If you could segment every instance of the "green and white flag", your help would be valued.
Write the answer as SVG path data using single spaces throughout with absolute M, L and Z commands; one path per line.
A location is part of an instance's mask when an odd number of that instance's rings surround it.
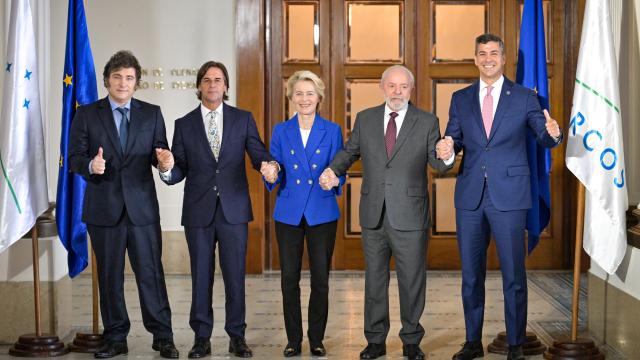
M 623 259 L 627 247 L 626 234 L 626 213 L 628 203 L 623 146 L 622 123 L 620 108 L 617 65 L 615 55 L 611 25 L 611 19 L 608 1 L 587 0 L 585 11 L 578 62 L 572 110 L 566 154 L 566 165 L 586 188 L 585 197 L 584 249 L 597 264 L 610 274 L 614 273 Z
M 34 30 L 30 6 L 28 0 L 12 0 L 10 24 L 7 53 L 3 66 L 4 78 L 2 109 L 0 121 L 0 253 L 33 228 L 37 218 L 48 208 L 48 197 L 42 124 L 38 87 L 38 78 Z

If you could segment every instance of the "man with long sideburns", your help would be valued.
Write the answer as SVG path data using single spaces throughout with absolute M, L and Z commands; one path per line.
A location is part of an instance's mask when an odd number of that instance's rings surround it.
M 546 110 L 542 111 L 536 93 L 532 90 L 514 83 L 503 76 L 505 62 L 504 43 L 497 35 L 483 34 L 475 39 L 475 62 L 480 74 L 480 79 L 470 86 L 453 93 L 445 139 L 438 143 L 438 155 L 445 159 L 454 159 L 455 153 L 464 150 L 455 190 L 457 237 L 462 267 L 462 297 L 466 329 L 466 341 L 461 350 L 452 356 L 454 360 L 470 360 L 485 355 L 481 340 L 484 316 L 486 257 L 491 233 L 495 240 L 502 275 L 509 360 L 524 360 L 522 346 L 525 341 L 527 310 L 527 287 L 525 265 L 526 246 L 524 237 L 527 211 L 532 206 L 530 176 L 526 146 L 527 132 L 531 130 L 539 145 L 550 148 L 560 143 L 562 136 L 557 122 L 551 118 Z
M 212 298 L 216 243 L 219 250 L 219 261 L 225 286 L 225 329 L 230 338 L 228 351 L 238 357 L 252 357 L 252 352 L 245 340 L 245 267 L 249 221 L 253 220 L 245 164 L 245 152 L 249 155 L 253 167 L 260 170 L 263 176 L 271 178 L 277 175 L 279 167 L 272 159 L 260 138 L 252 113 L 227 105 L 224 101 L 228 99 L 229 79 L 227 69 L 221 62 L 209 61 L 202 65 L 196 76 L 197 96 L 201 103 L 195 109 L 176 121 L 171 153 L 166 152 L 161 160 L 171 164 L 168 171 L 161 174 L 161 178 L 169 185 L 175 184 L 185 179 L 182 219 L 190 255 L 192 283 L 192 301 L 189 323 L 195 334 L 194 344 L 188 355 L 189 358 L 200 358 L 211 354 L 211 339 L 213 328 Z
M 130 51 L 119 51 L 110 58 L 104 68 L 103 80 L 109 96 L 95 102 L 78 108 L 71 127 L 69 149 L 70 170 L 83 176 L 87 182 L 84 200 L 82 221 L 86 222 L 96 260 L 105 345 L 95 354 L 95 358 L 108 358 L 128 353 L 126 338 L 131 327 L 125 304 L 124 285 L 125 252 L 127 253 L 137 282 L 144 327 L 153 334 L 152 348 L 166 358 L 178 358 L 179 354 L 174 344 L 171 326 L 171 312 L 167 296 L 164 274 L 161 260 L 162 244 L 158 202 L 153 177 L 152 166 L 157 166 L 160 171 L 166 170 L 159 161 L 160 154 L 168 152 L 164 120 L 159 107 L 133 98 L 134 93 L 140 83 L 141 68 L 135 56 Z
M 399 290 L 402 327 L 399 334 L 403 344 L 403 354 L 411 360 L 424 359 L 425 355 L 419 346 L 425 332 L 419 321 L 425 306 L 427 233 L 429 225 L 426 164 L 441 173 L 452 167 L 453 160 L 448 164 L 436 157 L 436 143 L 440 138 L 439 121 L 433 114 L 420 110 L 408 102 L 414 86 L 414 76 L 405 66 L 395 65 L 385 70 L 382 76 L 380 86 L 385 98 L 384 104 L 361 111 L 357 115 L 353 129 L 343 151 L 339 152 L 320 178 L 321 184 L 326 189 L 339 185 L 338 176 L 343 176 L 354 161 L 361 159 L 363 168 L 363 178 L 359 211 L 364 255 L 366 264 L 365 279 L 364 331 L 368 344 L 360 354 L 360 359 L 374 359 L 386 354 L 385 342 L 390 326 L 388 303 L 389 268 L 392 253 L 395 259 Z

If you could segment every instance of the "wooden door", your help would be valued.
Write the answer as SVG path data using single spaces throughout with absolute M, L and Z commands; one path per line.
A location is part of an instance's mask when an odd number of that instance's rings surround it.
M 358 111 L 384 102 L 378 86 L 381 73 L 390 65 L 403 64 L 413 72 L 416 78 L 416 85 L 411 101 L 419 107 L 435 113 L 439 118 L 442 133 L 446 127 L 450 97 L 453 92 L 472 83 L 479 76 L 473 61 L 475 36 L 485 32 L 493 32 L 505 40 L 507 60 L 506 76 L 514 80 L 522 0 L 291 0 L 266 2 L 265 46 L 266 50 L 266 140 L 269 141 L 273 125 L 289 117 L 289 108 L 284 89 L 287 78 L 295 71 L 305 69 L 313 71 L 323 79 L 327 87 L 321 115 L 340 124 L 346 141 Z M 429 170 L 429 182 L 431 227 L 429 232 L 428 267 L 434 269 L 456 269 L 460 267 L 455 234 L 455 212 L 453 204 L 453 192 L 457 169 L 444 175 L 436 175 Z M 343 194 L 339 199 L 341 212 L 334 256 L 334 269 L 364 269 L 358 213 L 362 168 L 358 161 L 350 168 Z M 563 253 L 562 232 L 562 195 L 564 161 L 561 150 L 555 150 L 551 175 L 552 197 L 552 220 L 527 265 L 532 268 L 557 268 L 562 266 Z M 564 45 L 564 1 L 545 0 L 551 113 L 562 123 L 564 60 L 562 56 Z M 265 250 L 266 268 L 277 269 L 279 264 L 271 213 L 275 196 L 269 195 L 266 201 L 267 236 Z M 496 269 L 499 265 L 493 247 L 489 256 L 489 266 Z

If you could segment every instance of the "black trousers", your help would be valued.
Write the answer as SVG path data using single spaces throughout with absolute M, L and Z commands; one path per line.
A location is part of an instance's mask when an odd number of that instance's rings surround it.
M 130 328 L 130 323 L 126 308 L 124 293 L 124 280 L 125 252 L 128 252 L 131 266 L 135 275 L 144 327 L 153 335 L 154 340 L 172 338 L 171 319 L 171 312 L 167 294 L 163 269 L 161 260 L 162 250 L 161 231 L 159 223 L 142 226 L 132 224 L 125 210 L 121 219 L 115 226 L 102 226 L 88 225 L 88 230 L 96 260 L 99 285 L 100 307 L 104 329 L 103 336 L 106 341 L 125 341 Z
M 304 241 L 306 235 L 311 277 L 311 290 L 308 308 L 308 322 L 309 326 L 307 334 L 312 346 L 321 342 L 324 337 L 328 314 L 329 274 L 331 266 L 331 260 L 334 248 L 337 225 L 337 221 L 330 222 L 310 227 L 303 216 L 300 225 L 294 226 L 275 221 L 276 235 L 279 247 L 281 274 L 281 287 L 283 298 L 283 308 L 286 332 L 289 343 L 301 343 L 303 338 L 300 296 L 300 278 Z

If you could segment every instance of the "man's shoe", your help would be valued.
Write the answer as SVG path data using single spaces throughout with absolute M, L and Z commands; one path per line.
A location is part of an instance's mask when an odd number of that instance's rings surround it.
M 424 360 L 425 356 L 424 352 L 420 349 L 419 345 L 415 344 L 405 344 L 407 345 L 403 345 L 403 356 L 407 356 L 409 360 Z
M 517 346 L 513 346 L 509 345 L 508 351 L 507 360 L 525 360 L 525 357 L 523 351 L 522 346 L 516 345 Z
M 283 351 L 284 358 L 285 357 L 291 357 L 299 355 L 301 352 L 301 345 L 300 343 L 294 344 L 296 343 L 288 343 Z
M 102 359 L 111 358 L 118 355 L 126 355 L 128 352 L 127 341 L 107 341 L 94 355 L 95 358 Z
M 209 339 L 205 338 L 201 338 L 197 337 L 194 341 L 194 344 L 188 354 L 188 358 L 194 359 L 195 358 L 201 358 L 211 354 L 211 343 Z
M 160 352 L 161 357 L 166 358 L 174 359 L 179 357 L 179 352 L 176 347 L 172 339 L 155 339 L 152 344 L 152 349 Z
M 385 343 L 378 344 L 374 343 L 368 343 L 368 344 L 365 348 L 360 354 L 360 359 L 375 359 L 381 356 L 386 355 L 386 347 Z
M 229 345 L 229 352 L 234 354 L 237 357 L 248 358 L 253 356 L 252 352 L 246 343 L 245 339 L 242 337 L 231 337 Z
M 465 343 L 460 351 L 453 355 L 452 360 L 470 360 L 484 356 L 484 351 L 483 346 L 481 341 L 467 341 Z
M 310 345 L 310 351 L 312 355 L 317 357 L 326 356 L 326 350 L 322 342 L 319 343 Z

